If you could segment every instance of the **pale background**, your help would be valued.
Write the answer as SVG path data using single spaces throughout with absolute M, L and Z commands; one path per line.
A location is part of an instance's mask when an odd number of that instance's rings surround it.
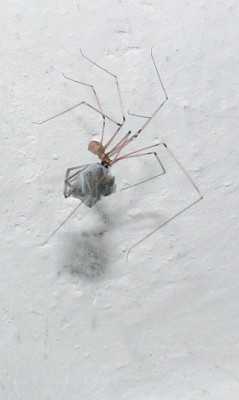
M 113 400 L 222 400 L 239 398 L 239 305 L 238 196 L 239 154 L 238 122 L 239 1 L 170 1 L 166 0 L 18 1 L 14 0 L 1 5 L 1 204 L 2 222 L 1 226 L 0 333 L 0 400 Z M 64 199 L 62 192 L 65 171 L 67 167 L 98 161 L 87 149 L 87 144 L 101 128 L 101 118 L 85 108 L 78 109 L 41 126 L 31 123 L 47 118 L 83 100 L 95 103 L 90 90 L 65 80 L 62 72 L 73 78 L 95 85 L 107 113 L 120 120 L 120 113 L 113 79 L 86 62 L 81 56 L 80 50 L 118 76 L 125 108 L 137 113 L 149 115 L 164 98 L 150 56 L 151 46 L 170 99 L 158 116 L 132 145 L 134 150 L 163 140 L 168 144 L 193 178 L 204 195 L 204 199 L 184 214 L 134 248 L 125 262 L 127 249 L 190 201 L 193 191 L 160 149 L 160 155 L 166 164 L 167 175 L 148 184 L 120 192 L 121 187 L 155 168 L 154 159 L 137 159 L 120 163 L 113 169 L 119 191 L 90 209 L 83 206 L 52 238 L 47 245 L 41 245 L 78 203 L 75 199 Z M 128 129 L 136 130 L 145 120 L 130 117 Z M 109 124 L 107 133 L 113 132 Z

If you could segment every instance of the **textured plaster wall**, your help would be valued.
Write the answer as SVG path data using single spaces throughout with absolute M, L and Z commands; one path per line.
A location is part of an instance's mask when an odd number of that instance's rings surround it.
M 24 1 L 3 2 L 1 9 L 1 72 L 1 205 L 0 354 L 0 400 L 99 400 L 165 400 L 237 400 L 239 387 L 238 218 L 238 77 L 239 43 L 238 39 L 239 7 L 237 1 L 163 1 L 152 0 Z M 95 85 L 105 111 L 117 120 L 121 117 L 114 80 L 88 63 L 81 57 L 80 50 L 118 76 L 125 109 L 148 116 L 164 98 L 150 56 L 151 45 L 170 100 L 131 146 L 131 151 L 163 141 L 174 151 L 204 195 L 203 200 L 133 249 L 127 263 L 125 259 L 128 249 L 193 200 L 194 191 L 162 148 L 158 151 L 167 171 L 166 176 L 121 192 L 123 186 L 140 180 L 157 170 L 154 158 L 140 158 L 119 163 L 112 171 L 116 177 L 118 192 L 91 209 L 82 206 L 62 228 L 43 246 L 46 239 L 69 214 L 77 204 L 77 200 L 64 198 L 62 194 L 64 174 L 68 167 L 98 161 L 87 150 L 88 142 L 100 132 L 101 120 L 94 112 L 82 107 L 40 126 L 32 123 L 49 117 L 83 100 L 94 103 L 92 91 L 64 79 L 62 72 L 75 79 Z M 146 120 L 130 116 L 127 129 L 137 130 Z M 114 127 L 107 123 L 106 133 L 108 138 Z

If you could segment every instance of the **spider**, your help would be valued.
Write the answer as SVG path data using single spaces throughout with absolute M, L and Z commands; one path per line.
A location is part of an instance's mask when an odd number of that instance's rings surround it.
M 148 155 L 153 155 L 158 163 L 161 171 L 156 175 L 130 186 L 123 188 L 122 190 L 138 185 L 147 181 L 165 174 L 166 171 L 155 150 L 156 147 L 163 146 L 170 156 L 176 163 L 189 181 L 194 189 L 197 193 L 197 199 L 188 205 L 161 224 L 134 245 L 128 251 L 127 258 L 132 249 L 188 209 L 200 201 L 203 197 L 199 189 L 174 154 L 168 147 L 166 143 L 161 142 L 153 145 L 138 149 L 122 155 L 122 150 L 138 137 L 158 113 L 168 100 L 168 96 L 164 86 L 160 75 L 151 48 L 151 56 L 155 70 L 164 94 L 164 99 L 153 112 L 150 116 L 145 116 L 129 113 L 131 115 L 147 119 L 138 130 L 134 134 L 129 130 L 122 138 L 117 140 L 118 135 L 125 123 L 126 119 L 118 79 L 116 75 L 101 66 L 86 56 L 81 52 L 82 57 L 95 66 L 111 76 L 115 81 L 122 117 L 122 121 L 118 122 L 103 112 L 103 110 L 94 86 L 68 77 L 63 74 L 64 78 L 82 85 L 87 86 L 91 89 L 98 105 L 98 108 L 84 101 L 82 101 L 67 109 L 49 118 L 39 122 L 33 122 L 36 124 L 43 124 L 68 112 L 81 106 L 85 106 L 93 110 L 102 117 L 102 126 L 101 137 L 99 141 L 95 140 L 89 141 L 88 150 L 99 157 L 100 162 L 72 167 L 67 169 L 64 182 L 64 198 L 71 197 L 79 198 L 80 202 L 68 216 L 51 234 L 48 238 L 45 243 L 56 233 L 75 212 L 82 203 L 91 208 L 103 197 L 108 196 L 116 191 L 115 177 L 111 173 L 111 169 L 114 164 L 120 161 L 131 158 Z M 106 120 L 111 121 L 116 127 L 114 132 L 108 141 L 105 141 L 105 128 Z

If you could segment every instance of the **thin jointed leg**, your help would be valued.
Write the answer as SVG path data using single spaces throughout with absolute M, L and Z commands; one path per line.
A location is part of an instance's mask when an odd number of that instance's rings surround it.
M 125 115 L 122 98 L 119 84 L 117 76 L 106 69 L 100 65 L 83 54 L 82 50 L 81 52 L 82 56 L 87 60 L 98 68 L 105 72 L 114 78 L 116 85 L 119 102 L 121 111 L 122 118 L 122 122 L 117 124 L 119 127 L 109 140 L 104 147 L 105 147 L 105 150 L 108 147 L 117 135 L 124 124 L 126 119 L 125 120 Z M 103 144 L 104 136 L 104 130 L 102 133 L 101 139 L 101 143 Z
M 105 118 L 104 114 L 99 98 L 93 85 L 82 82 L 69 77 L 68 77 L 63 73 L 64 78 L 71 81 L 84 86 L 90 87 L 92 90 L 98 105 L 99 109 L 102 114 L 103 123 L 102 124 L 101 141 L 100 143 L 104 142 L 103 141 L 105 125 Z
M 203 199 L 203 196 L 199 189 L 194 182 L 182 165 L 171 150 L 168 147 L 165 143 L 161 143 L 165 148 L 172 159 L 176 162 L 178 166 L 187 178 L 191 184 L 197 192 L 199 197 L 188 205 L 161 224 L 155 229 L 144 237 L 144 238 L 139 241 L 129 249 L 127 253 L 126 260 L 127 260 L 130 253 L 133 249 L 137 246 L 156 232 L 164 226 L 189 209 L 194 205 L 198 203 L 199 201 Z
M 84 101 L 81 102 L 53 116 L 45 120 L 38 122 L 33 122 L 33 124 L 37 124 L 39 125 L 43 124 L 60 116 L 82 105 L 85 105 L 92 109 L 103 116 L 104 117 L 112 122 L 118 126 L 122 126 L 118 122 L 114 120 L 110 117 L 105 114 L 104 114 L 99 110 L 93 106 L 88 103 Z
M 115 80 L 120 105 L 122 117 L 122 122 L 121 124 L 123 125 L 125 121 L 125 115 L 122 98 L 119 84 L 117 76 L 106 69 L 98 64 L 94 61 L 87 57 L 83 54 L 82 50 L 80 50 L 83 57 L 86 59 L 94 65 L 108 74 L 112 76 Z
M 168 100 L 168 96 L 165 88 L 160 75 L 151 49 L 151 55 L 156 72 L 165 96 L 164 100 L 162 102 L 151 115 L 151 116 L 148 117 L 130 113 L 132 115 L 143 117 L 147 119 L 147 121 L 142 125 L 140 129 L 125 142 L 124 147 L 128 145 L 128 144 L 139 136 L 139 135 L 147 126 L 158 113 L 167 101 Z
M 161 176 L 165 174 L 166 172 L 166 171 L 163 165 L 156 152 L 147 152 L 149 153 L 144 153 L 136 155 L 133 155 L 125 158 L 130 158 L 143 156 L 148 155 L 154 155 L 156 159 L 156 160 L 159 164 L 162 171 L 162 172 L 151 177 L 143 180 L 134 184 L 128 186 L 121 189 L 121 191 L 134 187 L 149 181 Z
M 81 173 L 83 169 L 89 165 L 87 164 L 83 165 L 74 167 L 71 167 L 66 170 L 66 173 L 64 183 L 64 191 L 63 193 L 65 198 L 69 197 L 70 195 L 67 191 L 68 187 L 70 189 L 72 189 L 72 185 L 70 184 L 69 179 L 70 179 L 78 175 L 80 171 Z M 76 172 L 72 175 L 69 177 L 70 172 L 77 169 L 77 172 Z

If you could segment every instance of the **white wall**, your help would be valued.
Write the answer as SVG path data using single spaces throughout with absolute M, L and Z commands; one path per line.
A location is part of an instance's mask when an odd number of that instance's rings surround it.
M 10 1 L 1 6 L 1 172 L 1 257 L 0 303 L 1 321 L 0 346 L 0 400 L 48 399 L 91 400 L 226 399 L 237 400 L 239 391 L 238 233 L 238 134 L 237 129 L 238 97 L 238 1 L 161 1 L 153 0 L 31 1 Z M 204 195 L 204 199 L 185 213 L 134 248 L 125 263 L 127 249 L 192 200 L 193 191 L 179 173 L 176 164 L 170 162 L 165 152 L 160 149 L 160 155 L 166 164 L 167 174 L 144 185 L 121 192 L 120 188 L 129 182 L 133 182 L 155 167 L 155 160 L 139 158 L 120 163 L 113 169 L 119 191 L 89 210 L 83 205 L 69 221 L 53 236 L 47 245 L 41 245 L 78 203 L 75 199 L 64 199 L 62 192 L 65 171 L 67 167 L 98 161 L 87 150 L 87 144 L 100 129 L 101 119 L 93 112 L 81 108 L 40 126 L 31 124 L 49 117 L 83 100 L 95 103 L 90 90 L 63 79 L 62 72 L 73 78 L 95 85 L 107 113 L 119 120 L 120 113 L 113 79 L 89 64 L 81 57 L 80 50 L 119 77 L 125 109 L 136 113 L 149 115 L 164 97 L 150 58 L 151 46 L 170 99 L 160 113 L 137 139 L 130 149 L 137 149 L 163 140 L 173 149 Z M 145 120 L 131 117 L 126 129 L 136 130 Z M 112 133 L 112 125 L 107 125 L 107 134 Z

